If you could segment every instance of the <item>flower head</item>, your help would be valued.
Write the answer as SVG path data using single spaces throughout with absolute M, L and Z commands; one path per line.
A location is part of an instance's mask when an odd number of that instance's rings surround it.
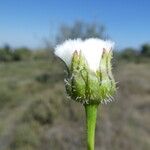
M 69 96 L 73 99 L 77 101 L 81 102 L 85 104 L 93 104 L 102 102 L 111 97 L 115 90 L 115 84 L 111 71 L 111 66 L 112 50 L 114 46 L 114 43 L 110 41 L 106 41 L 99 39 L 95 38 L 85 39 L 84 41 L 80 39 L 72 40 L 68 40 L 66 41 L 62 44 L 57 46 L 55 50 L 55 54 L 63 60 L 66 64 L 68 69 L 68 73 L 67 77 L 65 81 L 66 85 L 66 89 Z
M 91 38 L 84 41 L 83 41 L 80 39 L 72 40 L 68 40 L 66 41 L 62 44 L 57 46 L 55 52 L 55 54 L 59 57 L 66 63 L 68 67 L 71 65 L 72 58 L 73 56 L 73 54 L 76 50 L 79 54 L 80 50 L 81 52 L 85 58 L 88 64 L 90 69 L 94 71 L 98 70 L 99 68 L 100 59 L 101 59 L 104 49 L 108 52 L 112 50 L 114 46 L 114 42 L 110 41 L 106 41 L 96 38 Z

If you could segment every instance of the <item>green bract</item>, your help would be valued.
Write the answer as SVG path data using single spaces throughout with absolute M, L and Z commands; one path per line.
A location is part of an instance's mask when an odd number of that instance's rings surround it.
M 75 51 L 72 58 L 71 65 L 68 67 L 67 76 L 65 80 L 65 85 L 67 93 L 72 99 L 83 104 L 97 104 L 109 101 L 112 97 L 116 90 L 116 85 L 112 75 L 111 68 L 112 51 L 107 52 L 104 48 L 104 50 L 99 62 L 99 69 L 95 72 L 90 69 L 86 60 L 82 54 L 80 50 L 80 52 Z

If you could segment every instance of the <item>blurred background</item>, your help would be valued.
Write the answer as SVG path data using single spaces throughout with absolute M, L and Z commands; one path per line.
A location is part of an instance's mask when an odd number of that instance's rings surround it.
M 61 1 L 55 0 L 12 0 L 0 0 L 0 150 L 86 150 L 86 145 L 85 116 L 83 106 L 66 98 L 65 90 L 63 82 L 65 65 L 57 58 L 53 54 L 55 46 L 70 38 L 84 38 L 96 37 L 115 41 L 116 45 L 114 52 L 113 65 L 114 76 L 118 84 L 118 90 L 114 98 L 114 102 L 104 105 L 99 108 L 96 132 L 96 150 L 150 150 L 150 21 L 149 0 L 119 0 L 113 1 L 107 0 L 103 1 L 79 0 L 73 1 L 65 0 Z

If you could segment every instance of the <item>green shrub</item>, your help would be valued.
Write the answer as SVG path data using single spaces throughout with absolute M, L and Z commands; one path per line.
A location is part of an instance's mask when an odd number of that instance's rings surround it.
M 150 44 L 144 44 L 143 46 L 142 44 L 141 53 L 142 55 L 146 57 L 150 57 Z
M 24 47 L 15 49 L 14 50 L 8 46 L 7 45 L 5 46 L 4 47 L 0 49 L 0 61 L 3 62 L 17 61 L 24 60 L 29 60 L 31 58 L 32 52 L 28 49 Z
M 6 47 L 2 48 L 0 50 L 0 61 L 7 62 L 8 61 L 12 61 L 12 57 L 13 53 L 11 49 Z
M 32 53 L 29 49 L 25 48 L 17 48 L 19 49 L 15 49 L 14 53 L 13 51 L 13 56 L 12 56 L 14 61 L 27 60 L 29 60 L 31 57 Z

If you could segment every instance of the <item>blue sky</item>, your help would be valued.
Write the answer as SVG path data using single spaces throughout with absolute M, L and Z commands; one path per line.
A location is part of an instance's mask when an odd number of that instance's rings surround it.
M 139 47 L 143 43 L 150 42 L 150 0 L 0 0 L 0 45 L 1 47 L 4 43 L 8 43 L 14 47 L 17 46 L 26 46 L 34 48 L 44 46 L 44 42 L 43 42 L 45 38 L 54 38 L 57 30 L 61 23 L 65 23 L 70 24 L 77 20 L 82 20 L 86 22 L 98 22 L 102 23 L 106 26 L 106 30 L 110 37 L 115 41 L 118 48 L 131 47 Z

